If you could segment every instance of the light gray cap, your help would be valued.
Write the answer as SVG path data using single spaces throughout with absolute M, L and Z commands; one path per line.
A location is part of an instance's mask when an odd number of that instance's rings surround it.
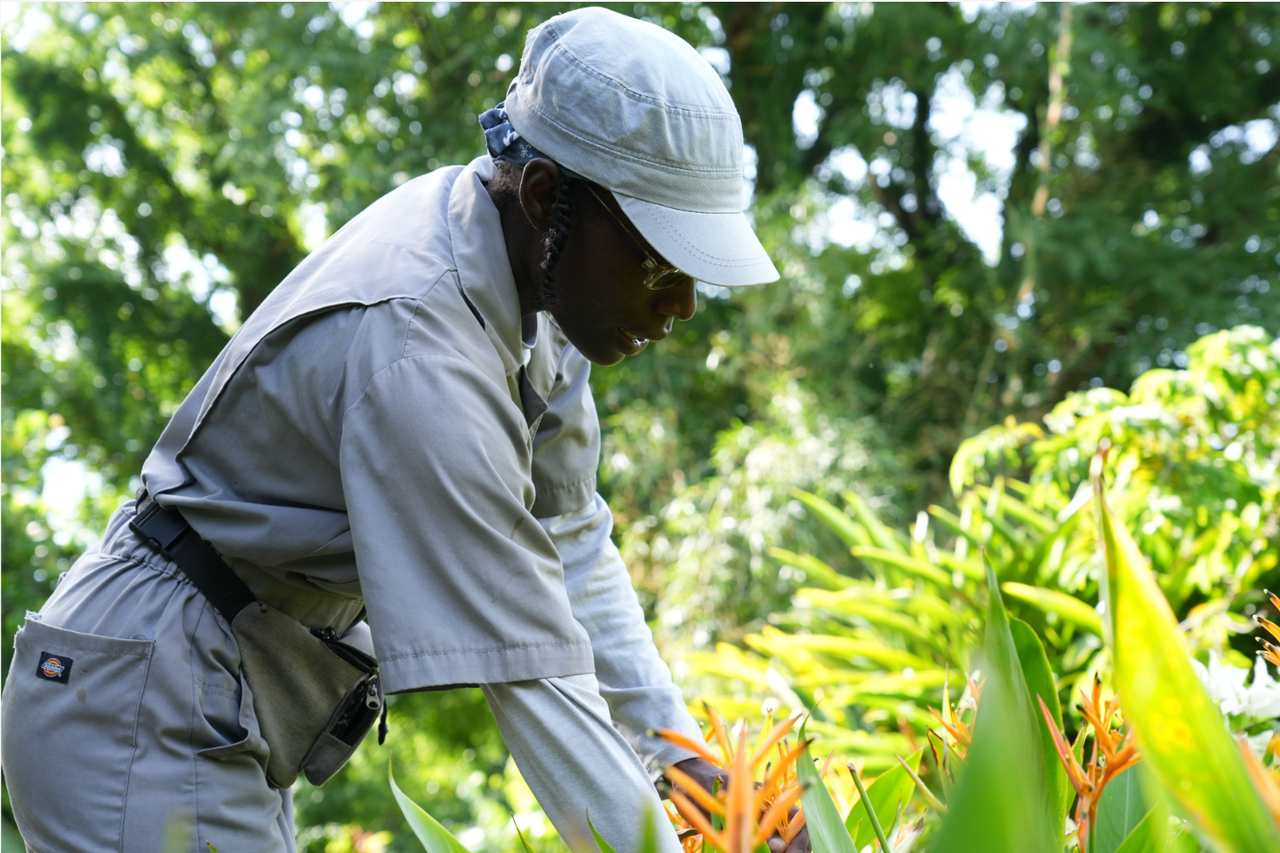
M 518 75 L 504 100 L 512 127 L 531 144 L 563 166 L 612 191 L 624 212 L 649 243 L 670 263 L 703 282 L 725 286 L 754 285 L 780 278 L 744 212 L 749 196 L 743 174 L 743 135 L 737 110 L 718 74 L 687 42 L 663 28 L 597 7 L 586 7 L 554 17 L 529 31 Z

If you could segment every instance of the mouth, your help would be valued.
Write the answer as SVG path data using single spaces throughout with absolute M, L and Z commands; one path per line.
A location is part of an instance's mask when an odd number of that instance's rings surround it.
M 649 342 L 648 338 L 634 333 L 618 327 L 617 332 L 622 344 L 623 351 L 626 355 L 633 356 L 638 354 L 646 348 Z

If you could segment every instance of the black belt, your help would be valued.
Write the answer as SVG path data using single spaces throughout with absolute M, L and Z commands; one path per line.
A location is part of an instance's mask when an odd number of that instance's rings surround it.
M 213 547 L 194 531 L 178 511 L 162 508 L 144 488 L 139 490 L 134 517 L 128 524 L 141 537 L 155 544 L 161 552 L 174 561 L 188 578 L 222 615 L 230 624 L 237 614 L 257 599 L 248 587 L 219 556 Z

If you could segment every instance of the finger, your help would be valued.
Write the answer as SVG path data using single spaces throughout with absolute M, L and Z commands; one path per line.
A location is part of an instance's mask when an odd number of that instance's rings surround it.
M 776 835 L 766 841 L 770 853 L 784 853 L 786 846 L 786 842 L 780 837 Z

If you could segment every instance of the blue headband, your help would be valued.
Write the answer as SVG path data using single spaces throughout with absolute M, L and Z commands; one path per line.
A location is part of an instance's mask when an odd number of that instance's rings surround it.
M 479 122 L 484 132 L 487 147 L 490 155 L 495 162 L 508 162 L 521 167 L 534 159 L 547 159 L 557 163 L 563 173 L 569 177 L 577 178 L 581 177 L 537 149 L 526 140 L 512 127 L 503 102 L 479 116 Z

